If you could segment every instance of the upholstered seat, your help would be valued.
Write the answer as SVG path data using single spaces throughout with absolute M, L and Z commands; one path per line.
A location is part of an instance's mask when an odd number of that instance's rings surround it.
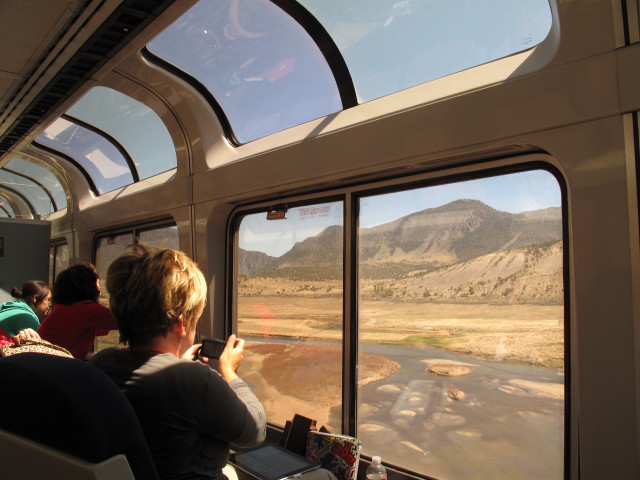
M 156 480 L 158 475 L 147 444 L 134 411 L 127 399 L 110 378 L 94 367 L 80 360 L 37 353 L 23 353 L 0 359 L 0 382 L 2 386 L 0 397 L 0 429 L 39 443 L 94 464 L 104 462 L 120 454 L 125 456 L 136 480 Z M 0 450 L 0 464 L 5 465 L 17 459 L 6 458 Z M 26 458 L 19 461 L 30 461 Z

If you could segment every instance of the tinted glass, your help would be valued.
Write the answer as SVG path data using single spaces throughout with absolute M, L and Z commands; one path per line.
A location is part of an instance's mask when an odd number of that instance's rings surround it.
M 66 208 L 66 194 L 60 182 L 52 172 L 41 166 L 22 159 L 14 157 L 2 167 L 3 169 L 10 170 L 19 174 L 24 178 L 32 180 L 34 184 L 32 188 L 35 194 L 41 189 L 39 195 L 39 203 L 44 202 L 48 207 L 44 206 L 42 213 L 49 213 Z
M 20 175 L 12 173 L 3 168 L 0 168 L 0 185 L 5 188 L 12 190 L 26 199 L 34 210 L 34 213 L 42 215 L 55 211 L 50 198 L 42 187 L 30 179 Z
M 363 355 L 376 354 L 386 359 L 383 376 L 372 375 L 366 367 L 358 369 L 358 433 L 365 455 L 382 454 L 384 460 L 419 473 L 443 479 L 500 479 L 529 478 L 562 479 L 564 470 L 565 352 L 562 217 L 559 185 L 551 173 L 534 171 L 367 197 L 360 199 L 358 317 L 361 366 Z
M 17 216 L 16 215 L 12 207 L 9 202 L 0 195 L 0 217 L 9 218 L 14 218 Z M 0 187 L 0 194 L 2 193 Z
M 69 266 L 69 250 L 67 244 L 58 244 L 50 247 L 50 259 L 49 264 L 50 280 L 50 284 L 53 285 L 55 280 L 60 272 L 65 268 Z
M 254 387 L 254 392 L 263 403 L 270 423 L 283 425 L 297 413 L 313 418 L 334 431 L 341 430 L 342 374 L 342 333 L 343 325 L 342 302 L 343 205 L 337 202 L 293 208 L 288 211 L 285 219 L 268 220 L 265 212 L 244 216 L 239 225 L 236 263 L 237 315 L 237 334 L 247 341 L 243 366 L 243 378 Z
M 109 296 L 106 287 L 107 275 L 108 267 L 124 250 L 126 246 L 134 243 L 134 237 L 132 232 L 115 235 L 99 238 L 95 254 L 96 259 L 95 264 L 100 276 L 101 282 L 101 287 L 100 303 L 106 306 L 109 306 Z M 117 346 L 119 342 L 119 331 L 111 331 L 107 336 L 96 337 L 95 350 L 98 351 L 111 346 Z
M 126 95 L 112 89 L 104 87 L 96 87 L 91 90 L 72 107 L 68 110 L 68 114 L 107 133 L 118 141 L 132 158 L 141 180 L 171 169 L 176 168 L 177 161 L 174 145 L 166 127 L 156 113 L 148 107 Z
M 301 26 L 270 1 L 264 0 L 201 0 L 168 28 L 147 45 L 149 51 L 182 70 L 205 86 L 221 107 L 239 143 L 244 143 L 337 111 L 341 108 L 339 94 L 330 69 L 318 48 Z
M 36 142 L 51 148 L 62 153 L 76 161 L 92 179 L 99 193 L 102 194 L 127 185 L 133 183 L 133 177 L 130 169 L 121 151 L 107 138 L 77 124 L 60 117 L 36 138 Z
M 106 287 L 107 273 L 109 266 L 118 256 L 124 252 L 126 247 L 134 243 L 143 243 L 150 247 L 159 247 L 179 250 L 178 229 L 176 225 L 169 225 L 132 232 L 127 232 L 99 238 L 96 250 L 96 267 L 101 276 L 102 281 L 101 302 L 108 307 L 109 297 Z M 107 347 L 119 344 L 119 331 L 112 331 L 106 336 L 96 338 L 96 350 L 100 350 Z M 137 241 L 133 240 L 137 237 Z
M 140 231 L 138 235 L 138 243 L 142 243 L 152 247 L 167 248 L 176 250 L 180 250 L 179 245 L 178 227 L 174 225 L 165 227 L 156 228 Z
M 460 71 L 534 47 L 547 36 L 551 25 L 550 7 L 547 0 L 472 0 L 458 1 L 436 0 L 406 0 L 402 1 L 378 0 L 299 0 L 303 5 L 321 22 L 339 48 L 351 73 L 360 102 L 365 102 Z

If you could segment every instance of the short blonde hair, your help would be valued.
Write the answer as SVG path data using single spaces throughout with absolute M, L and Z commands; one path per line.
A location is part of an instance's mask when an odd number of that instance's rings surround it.
M 114 260 L 107 270 L 107 287 L 110 297 L 110 308 L 119 325 L 121 343 L 134 346 L 147 344 L 158 336 L 165 336 L 181 316 L 191 327 L 199 319 L 206 302 L 207 286 L 203 275 L 195 263 L 184 252 L 163 248 L 151 248 L 140 244 L 127 247 L 131 250 L 124 253 Z

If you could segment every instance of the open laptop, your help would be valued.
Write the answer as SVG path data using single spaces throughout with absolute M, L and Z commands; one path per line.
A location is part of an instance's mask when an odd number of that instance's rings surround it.
M 306 458 L 296 454 L 276 444 L 267 443 L 256 447 L 242 451 L 237 451 L 235 458 L 235 465 L 242 470 L 261 480 L 282 480 L 289 477 L 319 468 L 319 465 L 308 461 Z

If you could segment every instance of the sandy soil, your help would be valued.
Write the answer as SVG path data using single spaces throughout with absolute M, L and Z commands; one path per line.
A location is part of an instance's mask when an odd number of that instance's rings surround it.
M 339 429 L 339 425 L 331 425 L 330 410 L 341 405 L 341 350 L 337 348 L 311 345 L 257 344 L 247 342 L 244 361 L 240 368 L 239 373 L 253 388 L 256 395 L 264 404 L 270 422 L 282 425 L 297 412 L 312 412 L 319 425 L 324 425 L 331 430 Z M 360 385 L 384 379 L 399 369 L 400 365 L 384 356 L 371 354 L 363 354 L 360 360 Z
M 429 346 L 484 359 L 541 365 L 562 369 L 564 361 L 564 344 L 563 307 L 550 305 L 445 304 L 440 303 L 381 301 L 362 301 L 359 306 L 360 342 L 399 345 Z M 241 335 L 281 338 L 294 337 L 340 341 L 342 334 L 342 300 L 334 297 L 306 298 L 279 296 L 239 297 L 239 331 Z

